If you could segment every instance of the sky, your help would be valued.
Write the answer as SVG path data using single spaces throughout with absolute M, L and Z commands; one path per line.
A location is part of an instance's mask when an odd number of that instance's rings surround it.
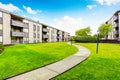
M 99 26 L 103 23 L 110 19 L 114 13 L 118 10 L 120 10 L 120 0 L 0 0 L 0 8 L 1 8 L 5 9 L 11 12 L 19 15 L 28 18 L 38 21 L 39 21 L 46 24 L 54 27 L 65 31 L 70 33 L 71 35 L 75 35 L 75 31 L 79 29 L 84 28 L 90 26 L 91 30 L 92 30 L 92 34 L 95 34 L 97 31 Z

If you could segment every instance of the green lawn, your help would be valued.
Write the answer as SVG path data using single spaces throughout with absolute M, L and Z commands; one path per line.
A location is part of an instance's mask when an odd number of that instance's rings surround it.
M 92 43 L 76 43 L 79 45 L 85 46 L 87 48 L 91 51 L 91 54 L 89 58 L 84 62 L 80 64 L 74 68 L 67 72 L 55 78 L 54 80 L 120 80 L 120 44 L 106 44 L 100 43 L 99 48 L 99 52 L 98 54 L 94 53 L 96 52 L 96 44 Z
M 21 44 L 13 46 L 7 47 L 6 47 L 4 52 L 0 55 L 0 80 L 4 79 L 2 78 L 6 78 L 12 76 L 13 76 L 20 73 L 34 69 L 38 67 L 45 66 L 43 65 L 49 64 L 62 59 L 68 56 L 73 54 L 73 53 L 77 52 L 77 48 L 73 46 L 67 45 L 69 44 L 62 42 L 58 42 L 60 43 L 49 43 L 33 44 Z

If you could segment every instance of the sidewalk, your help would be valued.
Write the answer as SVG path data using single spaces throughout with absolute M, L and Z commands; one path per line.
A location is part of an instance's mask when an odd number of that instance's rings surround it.
M 81 46 L 75 45 L 73 46 L 75 46 L 79 49 L 77 53 L 62 60 L 52 64 L 46 66 L 32 71 L 25 73 L 21 75 L 18 75 L 18 76 L 7 79 L 8 80 L 48 80 L 66 71 L 70 69 L 76 65 L 80 63 L 86 59 L 87 59 L 90 54 L 90 51 L 87 49 Z

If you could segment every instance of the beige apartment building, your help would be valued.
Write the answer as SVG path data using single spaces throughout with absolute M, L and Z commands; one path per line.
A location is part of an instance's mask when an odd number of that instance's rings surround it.
M 53 42 L 68 41 L 69 35 L 70 34 L 66 32 L 55 28 L 45 24 L 41 23 L 40 22 L 25 18 L 21 16 L 19 16 L 8 11 L 1 9 L 0 10 L 0 43 L 5 44 L 3 45 L 16 44 L 32 43 L 48 42 Z
M 116 40 L 120 41 L 120 11 L 116 11 L 112 17 L 105 23 L 108 24 L 112 24 L 113 28 L 113 31 L 108 34 L 108 39 Z

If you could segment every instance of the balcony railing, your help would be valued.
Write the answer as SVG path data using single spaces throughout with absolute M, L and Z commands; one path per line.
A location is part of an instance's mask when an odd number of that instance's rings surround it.
M 24 43 L 29 43 L 29 41 L 24 41 Z
M 118 20 L 118 16 L 114 16 L 113 20 L 114 18 L 114 21 L 116 21 Z
M 43 32 L 48 32 L 48 29 L 44 28 L 43 27 Z
M 118 23 L 114 23 L 114 27 L 119 27 L 119 24 Z
M 58 31 L 57 34 L 62 34 L 62 32 L 60 31 Z
M 25 32 L 24 33 L 24 37 L 29 37 L 29 34 Z
M 119 31 L 114 31 L 114 34 L 119 34 Z
M 11 32 L 11 36 L 18 37 L 24 37 L 24 32 Z
M 11 43 L 14 44 L 19 44 L 23 43 L 23 40 L 11 40 Z
M 48 38 L 48 35 L 43 34 L 43 38 L 46 39 L 44 38 Z
M 0 36 L 2 36 L 3 35 L 3 31 L 1 29 L 0 31 Z
M 4 23 L 3 22 L 3 19 L 0 17 L 0 24 Z
M 28 24 L 20 21 L 14 20 L 12 18 L 11 23 L 11 25 L 21 27 L 28 28 Z

